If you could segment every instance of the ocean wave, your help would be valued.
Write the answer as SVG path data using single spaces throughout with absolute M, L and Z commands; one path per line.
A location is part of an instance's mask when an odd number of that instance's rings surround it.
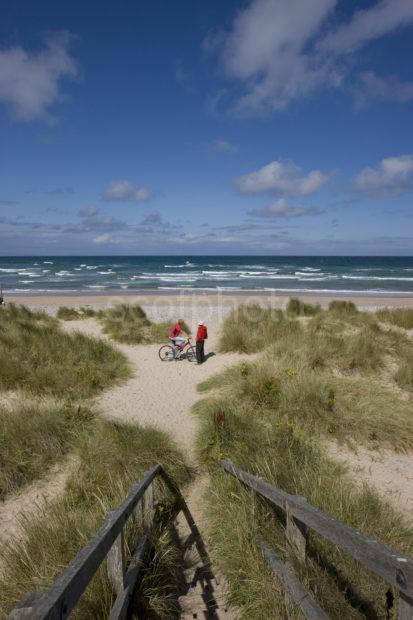
M 382 276 L 359 276 L 343 275 L 342 278 L 345 279 L 368 281 L 413 281 L 413 277 L 404 277 Z
M 191 267 L 195 267 L 196 265 L 188 261 L 186 263 L 182 264 L 174 265 L 170 265 L 168 264 L 164 265 L 164 268 L 180 268 Z
M 300 270 L 306 272 L 320 272 L 321 270 L 320 268 L 304 267 Z
M 0 272 L 9 273 L 17 273 L 23 270 L 20 268 L 0 268 Z

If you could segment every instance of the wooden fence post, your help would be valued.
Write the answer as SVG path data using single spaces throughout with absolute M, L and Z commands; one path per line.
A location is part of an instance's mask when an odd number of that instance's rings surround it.
M 144 525 L 151 523 L 154 504 L 153 487 L 152 483 L 146 490 L 143 499 L 143 505 Z
M 107 554 L 107 569 L 109 580 L 116 593 L 119 594 L 124 588 L 125 562 L 124 535 L 123 528 Z
M 306 525 L 297 519 L 295 519 L 289 507 L 288 502 L 285 503 L 286 521 L 285 537 L 286 539 L 286 559 L 285 563 L 287 572 L 294 574 L 294 560 L 296 559 L 300 564 L 304 564 L 306 559 L 306 549 L 307 529 Z M 295 606 L 289 594 L 286 589 L 285 594 L 285 603 L 288 615 L 293 614 Z M 305 501 L 307 499 L 301 498 Z
M 413 599 L 406 596 L 400 591 L 399 609 L 398 614 L 398 620 L 413 620 Z

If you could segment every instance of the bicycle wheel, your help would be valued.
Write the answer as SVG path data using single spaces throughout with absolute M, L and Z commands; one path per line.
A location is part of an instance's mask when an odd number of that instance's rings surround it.
M 196 360 L 196 351 L 195 347 L 191 346 L 187 348 L 186 355 L 186 359 L 191 362 L 197 361 Z
M 173 351 L 173 348 L 169 345 L 164 345 L 159 349 L 158 354 L 161 361 L 172 361 L 175 359 Z

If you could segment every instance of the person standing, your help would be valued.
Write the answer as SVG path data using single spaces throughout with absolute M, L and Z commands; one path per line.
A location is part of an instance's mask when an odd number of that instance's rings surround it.
M 198 326 L 196 337 L 196 355 L 198 364 L 202 364 L 205 360 L 204 344 L 206 339 L 208 338 L 207 328 L 203 321 L 199 321 Z

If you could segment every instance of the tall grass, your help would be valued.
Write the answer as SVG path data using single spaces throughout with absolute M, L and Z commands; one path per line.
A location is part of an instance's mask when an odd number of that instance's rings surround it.
M 121 503 L 127 494 L 131 484 L 136 481 L 153 465 L 160 461 L 180 486 L 189 481 L 192 474 L 183 457 L 172 442 L 164 433 L 154 429 L 97 420 L 92 432 L 79 435 L 77 446 L 80 464 L 67 483 L 65 495 L 46 507 L 41 515 L 23 524 L 24 536 L 1 549 L 2 573 L 0 580 L 0 609 L 3 614 L 8 613 L 27 592 L 44 588 L 50 585 L 102 524 L 107 511 Z M 159 579 L 162 583 L 162 571 L 166 570 L 167 560 L 158 557 L 146 577 L 147 588 L 140 591 L 139 605 L 142 617 L 154 617 L 153 606 L 161 618 L 173 617 L 174 594 L 166 588 L 157 592 L 152 591 L 157 578 L 153 573 L 156 567 Z M 82 598 L 74 616 L 80 618 L 106 618 L 115 596 L 107 580 L 105 566 L 102 567 Z M 167 491 L 162 485 L 157 485 L 156 498 L 165 504 L 165 514 L 171 500 Z M 156 550 L 157 554 L 164 556 L 171 552 L 168 540 L 161 540 Z M 136 527 L 129 530 L 129 542 L 132 533 L 136 536 Z
M 70 450 L 78 434 L 84 432 L 90 425 L 92 415 L 89 409 L 67 405 L 57 405 L 44 407 L 27 404 L 11 409 L 0 407 L 0 500 L 4 499 L 7 494 L 17 491 L 24 485 L 44 475 L 48 467 L 57 461 Z
M 386 308 L 376 312 L 377 318 L 381 321 L 392 324 L 405 329 L 413 329 L 413 308 L 398 308 L 392 309 Z
M 302 364 L 300 359 L 285 361 L 274 356 L 269 352 L 253 363 L 243 363 L 227 370 L 220 375 L 213 376 L 199 385 L 199 390 L 205 392 L 212 389 L 219 390 L 218 394 L 224 398 L 238 402 L 253 417 L 257 416 L 269 423 L 286 422 L 298 425 L 312 436 L 333 438 L 351 445 L 362 443 L 371 448 L 385 446 L 398 450 L 413 449 L 413 421 L 410 404 L 399 399 L 389 390 L 379 385 L 371 377 L 337 377 L 309 368 Z
M 413 391 L 413 352 L 412 348 L 410 348 L 401 353 L 400 358 L 399 365 L 397 371 L 395 375 L 395 379 L 397 383 L 401 388 L 407 389 Z
M 26 308 L 9 305 L 0 312 L 0 390 L 14 389 L 19 388 L 36 394 L 57 396 L 63 399 L 78 399 L 90 397 L 108 387 L 128 378 L 130 374 L 125 356 L 101 340 L 88 337 L 79 333 L 69 334 L 61 331 L 56 321 L 43 313 L 34 313 Z
M 321 312 L 321 307 L 319 304 L 315 305 L 302 302 L 297 298 L 290 298 L 287 304 L 286 309 L 287 314 L 294 316 L 313 316 Z
M 284 313 L 280 310 L 269 308 L 264 308 L 258 305 L 242 305 L 230 313 L 224 322 L 221 335 L 219 346 L 221 352 L 227 352 L 234 351 L 244 353 L 253 353 L 261 350 L 284 335 L 296 333 L 300 331 L 301 327 L 299 322 L 285 317 Z
M 214 555 L 228 581 L 230 602 L 242 608 L 242 618 L 256 620 L 264 618 L 281 619 L 289 617 L 284 606 L 283 590 L 277 579 L 269 572 L 255 541 L 255 530 L 260 530 L 279 556 L 285 556 L 284 523 L 279 513 L 215 465 L 215 460 L 223 457 L 228 458 L 244 469 L 291 493 L 306 496 L 309 502 L 343 521 L 403 552 L 411 553 L 413 549 L 413 532 L 393 509 L 375 493 L 366 487 L 357 488 L 346 476 L 342 468 L 327 457 L 314 438 L 310 439 L 305 430 L 299 425 L 280 419 L 269 421 L 263 412 L 264 405 L 252 408 L 242 401 L 221 395 L 214 398 L 201 400 L 194 409 L 202 422 L 197 444 L 200 458 L 210 469 L 211 481 L 205 498 Z M 307 564 L 300 572 L 301 579 L 331 619 L 372 617 L 385 618 L 384 593 L 387 588 L 381 580 L 314 534 L 310 534 Z
M 172 326 L 172 322 L 166 322 L 156 323 L 149 320 L 144 311 L 139 305 L 133 305 L 121 304 L 100 313 L 99 318 L 103 327 L 103 332 L 107 334 L 115 340 L 121 343 L 130 344 L 161 343 L 167 341 Z M 185 331 L 190 332 L 188 327 L 184 325 Z

